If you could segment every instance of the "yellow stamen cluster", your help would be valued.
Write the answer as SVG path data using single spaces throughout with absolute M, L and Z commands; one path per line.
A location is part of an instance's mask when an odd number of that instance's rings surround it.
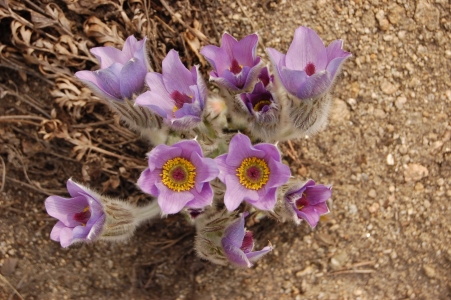
M 89 211 L 89 204 L 88 206 L 84 208 L 83 212 L 85 212 Z M 82 226 L 85 227 L 86 227 L 86 223 L 82 223 Z
M 172 112 L 174 119 L 175 117 L 175 113 L 179 108 L 176 106 L 174 106 Z
M 255 190 L 259 190 L 261 188 L 267 183 L 269 179 L 270 171 L 266 162 L 262 159 L 254 157 L 250 157 L 243 160 L 240 166 L 236 170 L 236 174 L 239 178 L 240 184 L 249 189 Z M 247 173 L 251 167 L 257 168 L 260 174 L 259 178 L 255 179 L 249 177 Z
M 272 104 L 270 100 L 262 100 L 260 101 L 254 105 L 253 109 L 255 110 L 253 111 L 261 111 L 261 110 L 264 106 Z
M 191 162 L 184 158 L 180 157 L 176 157 L 167 161 L 163 166 L 161 175 L 162 179 L 162 183 L 170 189 L 179 192 L 183 191 L 187 191 L 193 188 L 195 184 L 196 168 Z M 174 177 L 174 171 L 182 172 L 185 177 L 181 180 Z

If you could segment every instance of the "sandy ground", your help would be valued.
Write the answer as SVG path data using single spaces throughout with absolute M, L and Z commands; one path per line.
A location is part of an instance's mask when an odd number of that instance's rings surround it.
M 0 299 L 383 299 L 449 299 L 451 295 L 451 208 L 450 204 L 451 194 L 451 80 L 451 7 L 447 0 L 423 1 L 325 1 L 266 1 L 264 5 L 245 1 L 234 3 L 221 0 L 216 10 L 212 10 L 218 30 L 225 30 L 238 37 L 257 31 L 265 45 L 286 52 L 296 28 L 301 25 L 314 28 L 327 44 L 336 39 L 343 39 L 345 49 L 354 55 L 346 63 L 333 93 L 334 104 L 329 125 L 320 134 L 293 142 L 295 153 L 285 143 L 281 146 L 293 172 L 301 178 L 312 178 L 321 183 L 333 185 L 333 203 L 329 217 L 313 230 L 306 225 L 282 224 L 269 220 L 258 226 L 256 236 L 261 240 L 256 247 L 263 247 L 269 239 L 276 248 L 253 268 L 245 270 L 216 266 L 198 259 L 192 249 L 194 232 L 181 216 L 172 216 L 159 222 L 143 226 L 129 242 L 121 244 L 100 243 L 63 249 L 47 237 L 55 221 L 46 215 L 43 204 L 45 196 L 11 181 L 0 197 L 0 260 L 2 277 Z M 81 172 L 76 162 L 66 161 L 68 165 Z M 1 134 L 8 134 L 8 128 L 4 127 Z M 265 56 L 263 48 L 259 48 L 260 55 Z

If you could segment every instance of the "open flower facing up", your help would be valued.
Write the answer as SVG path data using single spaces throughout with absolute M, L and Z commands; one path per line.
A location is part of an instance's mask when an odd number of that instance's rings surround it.
M 293 94 L 301 100 L 317 98 L 329 90 L 343 63 L 351 54 L 342 50 L 343 40 L 335 40 L 326 48 L 318 35 L 312 29 L 305 27 L 300 27 L 295 31 L 295 35 L 286 55 L 283 54 L 272 48 L 267 48 L 267 51 L 282 83 L 289 93 Z
M 138 42 L 133 35 L 127 38 L 122 51 L 112 47 L 98 47 L 91 49 L 91 53 L 95 55 L 100 63 L 100 69 L 96 71 L 79 71 L 74 75 L 88 86 L 101 98 L 112 101 L 122 101 L 125 99 L 132 99 L 133 94 L 139 94 L 143 90 L 145 77 L 148 71 L 148 67 L 146 47 L 146 38 Z
M 294 221 L 299 224 L 302 219 L 308 222 L 311 227 L 315 227 L 320 219 L 320 216 L 329 212 L 326 202 L 332 195 L 331 187 L 323 185 L 317 185 L 314 180 L 309 180 L 305 183 L 296 185 L 288 189 L 284 196 L 285 204 L 292 215 Z
M 138 180 L 138 185 L 141 190 L 158 198 L 158 202 L 163 214 L 174 214 L 186 207 L 195 209 L 199 209 L 211 204 L 213 199 L 213 192 L 209 182 L 218 176 L 219 171 L 217 166 L 213 159 L 209 158 L 204 158 L 202 152 L 200 145 L 194 140 L 186 140 L 177 143 L 171 146 L 161 144 L 148 153 L 148 163 L 149 167 L 143 172 Z
M 199 67 L 196 66 L 189 70 L 184 66 L 176 50 L 170 50 L 162 63 L 162 74 L 154 72 L 148 73 L 146 77 L 146 82 L 150 90 L 141 95 L 135 100 L 135 104 L 149 108 L 159 115 L 164 118 L 171 127 L 181 130 L 188 130 L 196 126 L 201 120 L 201 116 L 205 105 L 207 94 L 207 89 L 204 81 L 199 71 Z
M 209 45 L 202 48 L 201 54 L 205 56 L 214 69 L 210 74 L 210 80 L 221 86 L 226 88 L 231 91 L 245 91 L 250 88 L 256 79 L 263 64 L 258 56 L 256 56 L 256 51 L 258 40 L 257 34 L 251 34 L 238 41 L 228 33 L 224 33 L 222 37 L 222 42 L 220 47 Z
M 240 204 L 244 200 L 261 210 L 272 210 L 276 202 L 276 194 L 277 188 L 287 182 L 290 176 L 290 171 L 289 167 L 282 163 L 279 151 L 274 145 L 263 143 L 252 146 L 250 139 L 245 135 L 238 133 L 231 139 L 228 153 L 214 158 L 220 170 L 219 178 L 226 186 L 226 191 L 224 197 L 224 201 L 225 205 L 229 211 L 235 210 Z
M 93 192 L 69 179 L 67 182 L 67 188 L 72 198 L 65 198 L 57 196 L 51 196 L 46 199 L 45 206 L 48 214 L 53 217 L 59 220 L 53 228 L 50 236 L 52 240 L 60 242 L 62 247 L 69 247 L 73 242 L 86 241 L 93 241 L 99 237 L 103 229 L 106 218 L 103 206 L 100 200 L 100 196 Z
M 232 264 L 241 267 L 252 267 L 252 262 L 256 261 L 271 251 L 274 248 L 270 245 L 258 251 L 253 251 L 254 245 L 253 235 L 251 231 L 246 231 L 244 227 L 245 223 L 244 219 L 247 214 L 244 214 L 227 227 L 222 238 L 221 243 L 226 257 Z

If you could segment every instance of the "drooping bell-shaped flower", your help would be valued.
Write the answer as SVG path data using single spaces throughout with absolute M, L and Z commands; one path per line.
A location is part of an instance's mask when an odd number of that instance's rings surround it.
M 260 70 L 263 66 L 259 56 L 255 55 L 258 42 L 258 34 L 253 34 L 249 35 L 238 41 L 228 33 L 224 33 L 222 37 L 221 47 L 209 45 L 202 48 L 200 52 L 204 55 L 214 69 L 210 73 L 210 80 L 214 82 L 219 86 L 223 87 L 233 92 L 239 92 L 251 90 Z
M 217 165 L 213 159 L 203 157 L 201 148 L 197 141 L 193 140 L 185 140 L 170 146 L 161 144 L 148 153 L 148 163 L 149 167 L 142 173 L 138 180 L 138 185 L 144 192 L 157 197 L 163 214 L 172 214 L 177 213 L 185 207 L 195 209 L 199 209 L 211 204 L 213 199 L 213 191 L 209 182 L 218 176 L 219 172 Z
M 148 73 L 146 77 L 146 82 L 150 90 L 141 95 L 135 100 L 135 104 L 149 108 L 164 119 L 168 125 L 175 129 L 182 130 L 187 130 L 191 129 L 201 122 L 201 118 L 205 105 L 207 94 L 207 89 L 204 81 L 199 71 L 199 67 L 196 66 L 189 70 L 184 66 L 179 57 L 178 52 L 174 50 L 170 50 L 162 63 L 162 74 L 154 72 Z
M 319 98 L 329 90 L 341 67 L 345 60 L 352 55 L 342 49 L 343 40 L 335 40 L 327 48 L 314 30 L 306 27 L 299 27 L 295 32 L 293 40 L 288 50 L 286 56 L 273 48 L 267 48 L 267 51 L 281 81 L 286 90 L 293 95 L 302 100 Z
M 115 241 L 127 239 L 132 235 L 136 227 L 145 220 L 153 218 L 160 214 L 160 210 L 156 202 L 143 207 L 137 207 L 131 204 L 119 200 L 107 198 L 69 179 L 67 182 L 67 188 L 71 198 L 65 198 L 57 196 L 51 196 L 46 199 L 45 206 L 48 214 L 58 220 L 50 234 L 52 240 L 60 242 L 62 247 L 67 247 L 74 243 L 81 242 L 91 242 L 97 240 L 104 240 Z
M 228 213 L 225 209 L 208 216 L 202 216 L 198 218 L 202 219 L 196 223 L 197 233 L 195 244 L 195 248 L 199 256 L 212 262 L 221 265 L 231 264 L 238 267 L 251 267 L 253 263 L 271 251 L 274 248 L 270 245 L 258 251 L 253 251 L 254 247 L 254 239 L 251 231 L 245 230 L 245 223 L 244 218 L 249 214 L 246 212 L 237 218 L 236 213 Z
M 83 82 L 95 92 L 100 98 L 112 101 L 123 101 L 127 99 L 131 100 L 133 96 L 142 92 L 144 88 L 144 80 L 149 68 L 146 49 L 146 38 L 139 41 L 133 36 L 129 36 L 126 41 L 121 51 L 113 47 L 97 47 L 90 50 L 100 62 L 100 69 L 96 71 L 78 71 L 74 75 Z
M 276 202 L 276 194 L 277 188 L 287 182 L 290 176 L 290 171 L 289 167 L 282 163 L 280 153 L 276 146 L 272 144 L 261 143 L 253 146 L 249 138 L 245 134 L 238 133 L 231 139 L 228 153 L 218 156 L 215 159 L 220 171 L 218 178 L 226 185 L 226 191 L 224 197 L 224 203 L 229 211 L 235 210 L 240 204 L 244 200 L 261 210 L 272 210 Z
M 327 214 L 329 211 L 326 202 L 332 195 L 331 187 L 323 185 L 318 185 L 312 180 L 308 180 L 307 182 L 295 184 L 287 190 L 284 196 L 285 206 L 291 214 L 294 221 L 298 224 L 304 219 L 311 227 L 316 227 L 321 215 Z

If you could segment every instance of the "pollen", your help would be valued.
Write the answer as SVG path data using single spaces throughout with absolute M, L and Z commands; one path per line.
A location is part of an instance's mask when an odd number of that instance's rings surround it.
M 262 111 L 265 106 L 271 105 L 271 101 L 269 100 L 262 100 L 260 101 L 254 105 L 253 109 L 258 112 Z
M 162 167 L 162 171 L 160 175 L 162 179 L 162 183 L 170 189 L 174 191 L 179 192 L 187 191 L 193 188 L 195 184 L 196 168 L 191 162 L 184 158 L 180 157 L 176 157 L 167 161 Z
M 236 175 L 238 176 L 240 184 L 248 189 L 257 190 L 261 189 L 269 180 L 270 171 L 267 164 L 265 160 L 258 158 L 254 157 L 250 157 L 244 159 L 241 164 L 236 170 Z

